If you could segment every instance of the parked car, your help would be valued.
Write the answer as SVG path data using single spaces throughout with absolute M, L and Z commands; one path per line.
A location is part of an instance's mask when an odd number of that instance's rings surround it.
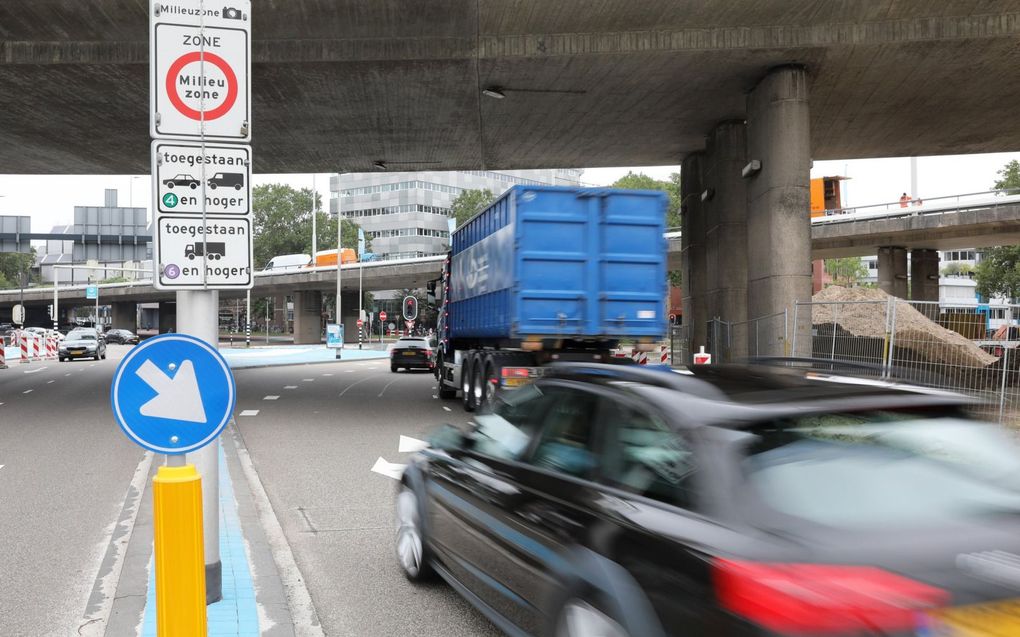
M 971 400 L 959 395 L 808 372 L 760 367 L 699 366 L 690 376 L 632 366 L 570 363 L 550 366 L 540 379 L 498 399 L 492 412 L 477 415 L 468 431 L 449 426 L 430 437 L 430 447 L 410 457 L 396 501 L 398 562 L 409 579 L 418 582 L 436 573 L 507 634 L 623 637 L 793 635 L 997 635 L 1020 622 L 1020 454 L 1014 441 L 996 425 L 978 423 L 964 414 Z
M 416 368 L 421 369 L 433 369 L 434 365 L 433 356 L 433 351 L 425 337 L 400 337 L 390 348 L 390 364 L 391 372 L 396 372 L 401 368 L 408 370 Z
M 112 329 L 105 333 L 105 339 L 108 343 L 125 344 L 135 344 L 139 343 L 139 337 L 131 331 L 126 329 Z
M 75 358 L 91 358 L 98 360 L 106 358 L 106 343 L 102 335 L 93 328 L 76 328 L 70 332 L 60 344 L 58 352 L 58 357 L 61 362 Z

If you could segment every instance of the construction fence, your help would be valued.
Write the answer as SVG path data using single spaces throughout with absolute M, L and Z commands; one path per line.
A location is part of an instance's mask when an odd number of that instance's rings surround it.
M 797 303 L 787 312 L 733 324 L 716 319 L 708 322 L 706 350 L 713 354 L 713 362 L 725 363 L 764 357 L 795 357 L 834 361 L 834 368 L 846 374 L 922 385 L 975 395 L 985 402 L 984 414 L 1003 422 L 1020 422 L 1020 327 L 1015 324 L 1020 315 L 1020 306 L 967 307 L 886 297 L 880 300 L 817 301 Z M 693 348 L 686 340 L 674 338 L 673 351 L 689 351 Z M 688 364 L 685 357 L 675 364 Z

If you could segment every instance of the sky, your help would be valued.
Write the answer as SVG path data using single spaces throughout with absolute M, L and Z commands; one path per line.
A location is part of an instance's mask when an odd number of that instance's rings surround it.
M 74 206 L 103 206 L 105 188 L 118 188 L 119 204 L 150 208 L 151 186 L 149 176 L 107 175 L 86 176 L 74 175 L 0 175 L 0 215 L 27 215 L 31 217 L 33 232 L 45 232 L 55 225 L 72 223 Z M 812 177 L 840 175 L 851 178 L 843 183 L 844 205 L 856 207 L 893 202 L 910 189 L 910 158 L 880 158 L 815 162 L 811 172 Z M 921 157 L 917 159 L 918 193 L 910 193 L 927 201 L 939 197 L 987 191 L 997 178 L 996 172 L 1012 159 L 1020 159 L 1020 152 L 991 154 Z M 658 179 L 666 179 L 671 173 L 680 171 L 679 166 L 587 168 L 581 180 L 588 185 L 608 185 L 629 171 L 642 172 Z M 315 186 L 322 198 L 323 206 L 328 209 L 330 173 L 316 174 L 255 174 L 252 184 L 286 183 L 299 188 Z

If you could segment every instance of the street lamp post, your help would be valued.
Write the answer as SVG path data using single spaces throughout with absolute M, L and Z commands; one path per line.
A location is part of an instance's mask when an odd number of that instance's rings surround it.
M 337 275 L 336 304 L 336 318 L 337 322 L 341 327 L 342 341 L 346 340 L 343 334 L 342 309 L 342 289 L 341 276 L 342 254 L 342 203 L 343 191 L 339 181 L 342 176 L 342 173 L 338 175 L 337 221 Z M 342 358 L 343 342 L 341 342 L 340 347 L 336 348 L 336 359 Z

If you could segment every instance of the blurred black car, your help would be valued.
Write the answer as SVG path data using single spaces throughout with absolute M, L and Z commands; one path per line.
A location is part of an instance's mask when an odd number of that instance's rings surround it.
M 431 437 L 431 446 L 410 458 L 397 498 L 397 556 L 405 575 L 414 582 L 436 572 L 507 634 L 616 637 L 775 635 L 989 635 L 1020 635 L 1020 453 L 998 426 L 978 423 L 963 415 L 969 399 L 947 393 L 768 367 L 700 367 L 690 375 L 621 366 L 568 364 L 549 368 L 549 375 L 500 399 L 492 413 L 479 415 L 466 433 L 450 426 Z
M 139 343 L 139 337 L 131 331 L 126 329 L 111 329 L 105 333 L 105 339 L 108 343 L 123 344 L 135 344 Z
M 430 369 L 434 368 L 433 351 L 428 340 L 424 337 L 400 337 L 390 349 L 390 364 L 391 372 L 396 372 L 401 368 L 409 370 L 414 368 L 425 369 Z

